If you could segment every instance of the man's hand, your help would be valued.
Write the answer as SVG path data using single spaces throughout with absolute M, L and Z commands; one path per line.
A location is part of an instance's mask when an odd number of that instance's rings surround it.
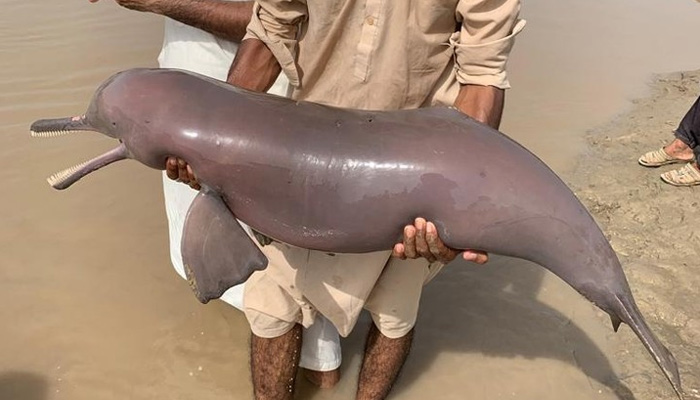
M 133 10 L 145 12 L 161 13 L 161 11 L 163 0 L 114 0 L 121 6 Z M 100 0 L 89 0 L 91 3 L 95 3 Z
M 435 225 L 431 222 L 427 222 L 422 218 L 416 218 L 413 225 L 407 225 L 404 229 L 403 242 L 395 245 L 392 254 L 395 257 L 402 259 L 413 259 L 421 257 L 426 259 L 430 262 L 438 261 L 444 263 L 448 263 L 455 259 L 459 253 L 459 251 L 446 246 L 439 237 Z M 474 262 L 478 264 L 485 264 L 488 260 L 488 254 L 484 252 L 473 250 L 465 250 L 462 255 L 465 260 Z
M 192 189 L 199 190 L 201 188 L 192 169 L 184 160 L 174 157 L 169 157 L 166 161 L 166 173 L 169 178 L 189 185 Z

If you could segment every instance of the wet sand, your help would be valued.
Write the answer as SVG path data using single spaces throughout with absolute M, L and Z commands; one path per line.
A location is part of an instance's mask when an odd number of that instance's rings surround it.
M 109 149 L 114 143 L 91 133 L 53 140 L 30 140 L 26 129 L 35 118 L 80 114 L 96 86 L 114 72 L 134 66 L 154 66 L 163 28 L 160 18 L 122 10 L 106 0 L 99 3 L 1 0 L 0 36 L 0 156 L 4 167 L 0 171 L 5 188 L 0 210 L 0 242 L 3 258 L 0 270 L 0 317 L 4 322 L 0 337 L 0 399 L 37 400 L 52 399 L 251 398 L 247 361 L 248 328 L 242 314 L 219 302 L 201 306 L 169 265 L 165 219 L 158 173 L 131 163 L 118 163 L 62 193 L 51 190 L 43 179 L 52 173 Z M 700 219 L 693 204 L 694 189 L 671 189 L 661 186 L 657 173 L 636 166 L 638 152 L 661 145 L 698 92 L 697 74 L 669 76 L 650 87 L 651 73 L 698 69 L 700 58 L 690 42 L 699 35 L 700 6 L 693 1 L 610 0 L 603 6 L 580 0 L 553 2 L 529 0 L 523 11 L 530 24 L 519 40 L 509 68 L 514 88 L 509 92 L 503 130 L 538 154 L 576 189 L 611 238 L 649 322 L 677 356 L 688 388 L 700 388 L 697 261 L 698 237 L 691 230 Z M 487 268 L 455 263 L 425 289 L 414 350 L 393 393 L 393 398 L 574 399 L 671 398 L 672 392 L 641 345 L 625 327 L 613 334 L 608 318 L 556 278 L 534 265 L 496 256 Z M 300 381 L 298 398 L 353 398 L 366 318 L 344 343 L 343 382 L 335 390 L 319 391 Z M 673 30 L 648 28 L 672 21 Z

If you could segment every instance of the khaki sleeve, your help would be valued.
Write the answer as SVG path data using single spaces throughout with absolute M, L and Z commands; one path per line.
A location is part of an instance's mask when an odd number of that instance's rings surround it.
M 457 79 L 461 84 L 473 84 L 487 86 L 494 86 L 505 90 L 510 87 L 506 73 L 506 63 L 515 40 L 515 36 L 525 27 L 525 21 L 519 18 L 521 0 L 460 0 L 457 6 L 456 14 L 462 28 L 453 35 L 450 41 L 455 53 L 455 64 Z
M 296 61 L 297 33 L 300 23 L 306 20 L 308 12 L 305 0 L 259 0 L 254 3 L 252 17 L 247 29 L 247 33 L 243 39 L 256 38 L 265 43 L 277 60 L 291 84 L 298 87 L 300 84 L 298 67 Z

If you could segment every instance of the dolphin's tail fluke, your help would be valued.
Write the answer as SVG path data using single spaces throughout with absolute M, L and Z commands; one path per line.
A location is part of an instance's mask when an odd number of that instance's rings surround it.
M 619 327 L 619 321 L 621 320 L 628 324 L 642 342 L 661 369 L 674 389 L 680 400 L 684 399 L 679 372 L 676 360 L 669 350 L 661 343 L 653 333 L 644 320 L 634 301 L 628 299 L 615 296 L 617 303 L 617 309 L 619 316 L 611 316 L 614 328 Z

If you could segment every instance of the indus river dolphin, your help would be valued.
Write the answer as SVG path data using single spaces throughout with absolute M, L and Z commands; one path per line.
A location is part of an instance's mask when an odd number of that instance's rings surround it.
M 119 140 L 119 146 L 106 154 L 50 177 L 52 187 L 63 190 L 85 175 L 115 161 L 130 158 L 161 171 L 168 156 L 184 158 L 194 169 L 203 188 L 188 211 L 181 250 L 191 285 L 202 303 L 219 296 L 228 288 L 246 280 L 253 271 L 265 268 L 268 261 L 235 219 L 270 237 L 296 246 L 336 253 L 359 253 L 390 249 L 401 237 L 402 227 L 418 216 L 434 222 L 443 241 L 454 249 L 475 249 L 530 260 L 550 270 L 611 316 L 615 331 L 623 321 L 631 327 L 663 371 L 678 395 L 683 396 L 676 359 L 648 328 L 634 300 L 618 258 L 591 215 L 568 188 L 542 161 L 508 137 L 448 107 L 380 112 L 336 108 L 246 91 L 199 75 L 175 70 L 133 69 L 114 75 L 98 88 L 84 116 L 36 121 L 31 128 L 33 136 L 48 137 L 71 131 L 96 131 Z

